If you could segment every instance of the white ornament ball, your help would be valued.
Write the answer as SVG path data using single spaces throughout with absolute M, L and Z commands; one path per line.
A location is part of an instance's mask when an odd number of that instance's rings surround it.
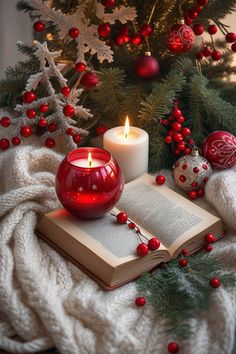
M 181 189 L 187 191 L 202 189 L 212 174 L 212 169 L 210 164 L 207 159 L 200 155 L 199 154 L 197 149 L 193 149 L 191 155 L 186 155 L 180 158 L 176 162 L 173 167 L 173 174 L 174 180 L 177 186 Z

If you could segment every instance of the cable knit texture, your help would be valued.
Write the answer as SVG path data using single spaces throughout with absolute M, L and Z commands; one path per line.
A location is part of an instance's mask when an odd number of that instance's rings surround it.
M 55 346 L 62 354 L 166 354 L 166 345 L 173 338 L 164 336 L 162 319 L 158 318 L 150 306 L 136 308 L 133 301 L 138 295 L 135 281 L 111 292 L 105 292 L 94 282 L 35 235 L 34 229 L 42 214 L 58 207 L 59 203 L 56 197 L 54 187 L 55 172 L 63 156 L 47 149 L 28 146 L 23 146 L 0 154 L 0 305 L 0 348 L 13 353 L 32 353 Z M 182 354 L 230 354 L 233 346 L 236 312 L 235 289 L 226 290 L 222 287 L 215 291 L 208 312 L 199 314 L 193 322 L 196 335 L 184 343 L 180 343 Z M 213 175 L 206 188 L 206 199 L 196 202 L 210 211 L 219 213 L 230 229 L 225 238 L 215 245 L 213 253 L 223 261 L 226 271 L 236 271 L 236 168 Z M 169 171 L 168 184 L 173 188 L 173 181 Z

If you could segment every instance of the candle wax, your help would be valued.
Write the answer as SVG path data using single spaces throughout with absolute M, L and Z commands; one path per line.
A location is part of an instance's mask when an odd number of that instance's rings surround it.
M 74 165 L 74 166 L 90 168 L 102 166 L 106 163 L 104 160 L 100 159 L 93 158 L 92 161 L 91 165 L 89 165 L 89 162 L 87 158 L 80 158 L 82 159 L 78 159 L 70 162 Z

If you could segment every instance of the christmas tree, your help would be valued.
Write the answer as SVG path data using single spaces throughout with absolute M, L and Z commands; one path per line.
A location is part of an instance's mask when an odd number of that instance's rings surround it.
M 70 149 L 78 144 L 88 145 L 92 136 L 101 134 L 108 128 L 123 124 L 125 115 L 130 115 L 132 124 L 144 128 L 150 135 L 150 170 L 154 171 L 162 167 L 170 167 L 178 155 L 190 153 L 193 142 L 200 147 L 206 135 L 216 130 L 224 130 L 236 134 L 236 110 L 234 103 L 235 84 L 226 80 L 236 71 L 232 64 L 232 58 L 236 48 L 236 34 L 232 33 L 223 20 L 226 15 L 236 10 L 236 0 L 225 0 L 223 8 L 221 0 L 182 0 L 165 2 L 160 0 L 149 1 L 133 0 L 91 0 L 51 1 L 29 0 L 18 2 L 17 9 L 28 13 L 33 25 L 35 40 L 32 44 L 17 43 L 19 50 L 28 56 L 27 60 L 7 69 L 6 77 L 0 81 L 0 106 L 11 106 L 16 109 L 16 116 L 10 119 L 2 118 L 1 123 L 3 129 L 11 125 L 15 125 L 11 144 L 16 145 L 32 133 L 39 132 L 46 146 L 51 147 L 55 145 L 54 136 L 64 137 Z M 7 149 L 10 145 L 9 139 L 1 139 L 0 149 Z M 220 30 L 224 36 L 223 40 L 214 40 L 214 34 Z M 208 40 L 200 37 L 204 31 L 208 36 Z

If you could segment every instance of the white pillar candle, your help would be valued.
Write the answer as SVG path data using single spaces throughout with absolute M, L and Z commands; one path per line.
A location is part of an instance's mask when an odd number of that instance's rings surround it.
M 149 137 L 146 131 L 139 128 L 128 125 L 126 119 L 126 126 L 121 126 L 113 128 L 105 132 L 103 139 L 103 146 L 105 150 L 109 151 L 112 155 L 117 161 L 124 174 L 125 180 L 126 183 L 137 178 L 143 174 L 148 171 L 148 163 L 149 141 Z

